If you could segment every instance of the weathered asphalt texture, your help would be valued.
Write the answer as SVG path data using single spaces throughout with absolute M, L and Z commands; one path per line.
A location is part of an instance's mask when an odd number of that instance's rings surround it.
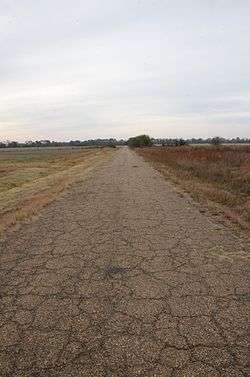
M 239 377 L 248 375 L 247 364 L 247 244 L 207 218 L 187 198 L 181 198 L 172 186 L 139 157 L 129 150 L 118 150 L 111 162 L 90 177 L 81 187 L 78 183 L 69 193 L 45 210 L 39 219 L 23 227 L 7 239 L 1 246 L 0 359 L 0 375 L 13 377 L 88 376 L 100 377 L 169 376 Z

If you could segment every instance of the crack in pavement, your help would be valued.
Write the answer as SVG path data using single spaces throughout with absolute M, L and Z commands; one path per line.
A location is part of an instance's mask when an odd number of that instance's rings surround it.
M 234 236 L 229 230 L 215 223 L 203 214 L 185 198 L 180 198 L 174 187 L 132 151 L 122 147 L 113 159 L 97 172 L 91 173 L 86 183 L 75 185 L 70 191 L 44 211 L 34 223 L 26 224 L 0 244 L 0 276 L 1 280 L 0 299 L 0 376 L 19 377 L 65 376 L 126 377 L 199 377 L 209 377 L 248 376 L 248 309 L 249 303 L 247 254 L 249 247 L 247 241 Z

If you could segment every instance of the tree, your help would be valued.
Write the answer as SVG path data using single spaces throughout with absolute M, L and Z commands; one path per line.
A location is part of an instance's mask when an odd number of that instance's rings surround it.
M 18 142 L 14 141 L 10 141 L 12 142 L 8 142 L 8 147 L 11 148 L 17 148 L 18 146 Z
M 177 148 L 177 146 L 182 146 L 187 145 L 187 141 L 185 141 L 185 140 L 181 138 L 182 139 L 176 139 L 174 142 L 174 144 Z
M 211 144 L 215 146 L 221 145 L 222 143 L 222 139 L 218 136 L 214 137 L 211 139 Z
M 132 148 L 148 146 L 152 146 L 152 142 L 151 138 L 147 135 L 138 135 L 140 136 L 133 137 L 128 140 L 128 146 Z

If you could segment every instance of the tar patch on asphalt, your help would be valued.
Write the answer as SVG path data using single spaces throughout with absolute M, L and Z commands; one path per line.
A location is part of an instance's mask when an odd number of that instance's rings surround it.
M 104 271 L 104 277 L 107 278 L 113 278 L 120 275 L 120 276 L 126 274 L 126 273 L 128 270 L 128 268 L 126 268 L 118 266 L 108 265 L 108 266 L 104 268 L 103 273 Z

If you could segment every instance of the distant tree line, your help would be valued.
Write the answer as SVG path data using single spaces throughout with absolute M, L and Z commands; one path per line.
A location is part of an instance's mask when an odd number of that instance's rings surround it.
M 211 144 L 215 145 L 224 144 L 250 144 L 250 138 L 239 138 L 239 137 L 228 139 L 220 137 L 208 138 L 191 138 L 187 139 L 179 138 L 151 138 L 147 135 L 140 135 L 127 139 L 129 140 L 111 138 L 105 139 L 97 138 L 99 139 L 82 140 L 74 140 L 62 142 L 56 141 L 44 140 L 28 141 L 24 142 L 10 141 L 0 141 L 0 148 L 17 148 L 24 147 L 22 148 L 37 147 L 67 147 L 65 146 L 74 147 L 99 147 L 108 146 L 113 147 L 117 146 L 128 145 L 131 147 L 137 147 L 154 145 L 173 146 L 180 146 L 188 144 Z
M 168 145 L 179 146 L 187 144 L 212 144 L 216 145 L 223 144 L 250 144 L 250 139 L 248 138 L 240 138 L 238 137 L 229 139 L 220 137 L 216 136 L 212 138 L 191 138 L 187 139 L 177 138 L 152 138 L 152 140 L 153 144 Z
M 63 142 L 54 141 L 46 140 L 41 140 L 21 142 L 13 141 L 0 141 L 0 148 L 17 148 L 24 147 L 22 148 L 37 147 L 64 147 L 68 146 L 75 147 L 83 146 L 81 147 L 88 146 L 107 146 L 126 145 L 127 141 L 122 139 L 118 140 L 113 138 L 108 138 L 110 139 L 95 139 L 80 141 L 82 140 L 74 140 Z

